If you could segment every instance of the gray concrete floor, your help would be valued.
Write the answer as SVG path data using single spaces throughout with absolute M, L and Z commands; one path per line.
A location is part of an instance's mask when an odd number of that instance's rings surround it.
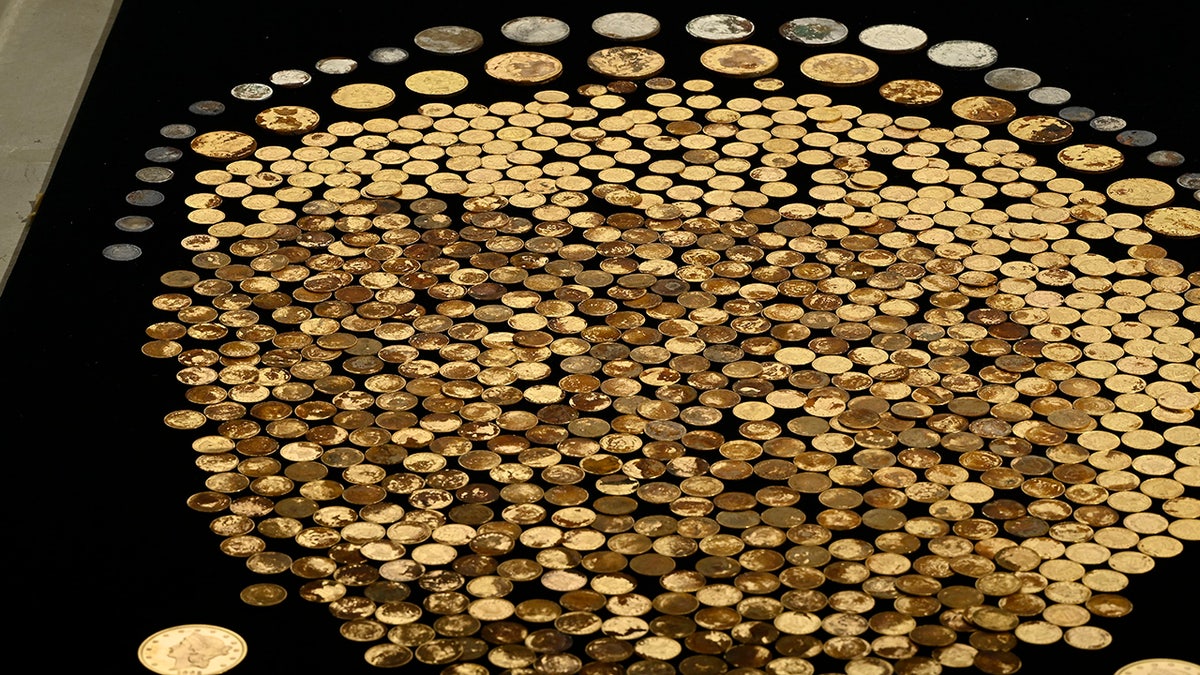
M 12 262 L 18 253 L 31 217 L 35 212 L 58 155 L 59 148 L 69 128 L 120 0 L 0 0 L 0 119 L 0 217 L 0 294 Z

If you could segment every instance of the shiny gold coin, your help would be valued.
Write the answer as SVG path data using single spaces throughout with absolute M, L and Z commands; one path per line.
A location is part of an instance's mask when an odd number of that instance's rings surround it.
M 1006 122 L 1012 119 L 1017 111 L 1016 106 L 1006 99 L 992 96 L 972 96 L 957 100 L 951 107 L 952 112 L 959 117 L 969 121 L 984 124 L 996 124 Z
M 940 100 L 944 93 L 943 88 L 935 82 L 918 79 L 900 79 L 890 81 L 882 85 L 879 90 L 880 95 L 886 100 L 903 105 L 916 106 L 924 106 L 933 104 Z
M 598 50 L 587 57 L 587 65 L 597 73 L 614 79 L 635 80 L 651 77 L 657 74 L 665 67 L 666 61 L 663 55 L 651 49 L 633 46 L 618 46 Z
M 846 53 L 828 53 L 810 57 L 801 63 L 800 69 L 803 74 L 816 81 L 832 85 L 847 86 L 863 84 L 872 80 L 878 75 L 879 65 L 872 60 L 858 55 Z
M 247 586 L 240 593 L 241 600 L 248 605 L 257 606 L 272 606 L 280 603 L 288 596 L 285 588 L 277 584 L 269 583 L 259 583 Z
M 205 624 L 187 624 L 164 629 L 145 639 L 138 648 L 138 657 L 143 666 L 160 675 L 170 675 L 180 672 L 179 663 L 187 664 L 187 669 L 199 675 L 214 675 L 229 671 L 244 660 L 247 652 L 246 642 L 240 635 L 223 627 Z
M 1152 658 L 1132 662 L 1122 666 L 1115 671 L 1113 675 L 1195 675 L 1200 674 L 1200 664 L 1172 658 Z
M 414 93 L 431 96 L 446 96 L 458 93 L 465 89 L 468 84 L 468 78 L 456 72 L 444 70 L 427 70 L 411 74 L 405 81 L 405 86 Z
M 1100 144 L 1080 144 L 1066 147 L 1059 151 L 1057 158 L 1059 162 L 1068 168 L 1085 173 L 1106 173 L 1120 168 L 1124 163 L 1124 154 L 1115 148 Z
M 396 95 L 394 90 L 384 85 L 369 83 L 357 83 L 342 86 L 336 89 L 331 95 L 331 99 L 336 105 L 355 110 L 377 110 L 389 106 L 395 99 Z
M 1113 182 L 1106 188 L 1105 193 L 1114 201 L 1128 206 L 1155 207 L 1165 205 L 1175 197 L 1175 190 L 1170 184 L 1150 178 L 1129 178 Z
M 1010 134 L 1018 139 L 1037 144 L 1055 144 L 1065 141 L 1073 135 L 1074 131 L 1073 125 L 1065 119 L 1048 115 L 1032 115 L 1014 119 L 1007 125 L 1007 129 Z
M 194 137 L 190 142 L 190 146 L 193 151 L 205 157 L 221 160 L 232 160 L 241 159 L 252 155 L 257 147 L 257 141 L 251 136 L 242 132 L 230 131 L 212 131 Z
M 703 66 L 714 72 L 733 77 L 752 77 L 765 75 L 775 70 L 779 62 L 778 56 L 771 50 L 760 46 L 739 43 L 722 45 L 708 49 L 701 54 L 700 61 Z
M 1144 223 L 1147 228 L 1154 232 L 1168 237 L 1188 239 L 1200 236 L 1200 210 L 1186 207 L 1166 207 L 1153 210 L 1144 216 Z
M 489 59 L 485 64 L 485 72 L 495 79 L 505 82 L 524 85 L 545 83 L 553 80 L 561 75 L 563 68 L 560 60 L 548 54 L 531 51 L 518 51 L 500 54 Z
M 309 108 L 297 106 L 276 106 L 264 110 L 255 117 L 255 121 L 258 126 L 269 131 L 285 135 L 295 135 L 308 133 L 316 128 L 320 120 L 320 116 L 316 111 Z

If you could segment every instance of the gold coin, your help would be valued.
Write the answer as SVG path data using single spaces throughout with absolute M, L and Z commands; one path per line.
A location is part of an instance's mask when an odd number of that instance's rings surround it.
M 405 79 L 405 86 L 414 93 L 431 96 L 446 96 L 458 93 L 468 86 L 468 78 L 456 72 L 444 70 L 429 70 L 417 72 Z
M 751 77 L 765 75 L 775 70 L 779 62 L 778 56 L 772 51 L 763 47 L 745 44 L 728 44 L 710 48 L 701 54 L 700 61 L 703 66 L 717 73 L 734 77 Z
M 331 94 L 331 100 L 336 104 L 346 108 L 357 110 L 375 110 L 383 108 L 391 104 L 395 99 L 396 94 L 394 90 L 384 85 L 368 83 L 357 83 L 340 87 Z
M 1120 667 L 1115 671 L 1114 675 L 1200 675 L 1200 664 L 1184 661 L 1180 659 L 1164 658 L 1152 658 L 1132 662 Z
M 277 605 L 287 597 L 287 591 L 281 585 L 270 583 L 260 583 L 247 586 L 240 593 L 241 600 L 250 606 L 270 606 Z
M 517 51 L 497 55 L 489 59 L 485 64 L 485 72 L 490 76 L 500 81 L 517 84 L 541 84 L 555 79 L 562 73 L 563 67 L 561 61 L 548 54 L 531 51 Z
M 617 46 L 599 50 L 591 54 L 587 59 L 587 64 L 593 71 L 611 78 L 634 80 L 650 77 L 657 74 L 665 67 L 666 61 L 664 56 L 658 52 L 647 48 L 634 46 Z
M 1012 119 L 1017 110 L 1015 105 L 1006 99 L 992 96 L 972 96 L 957 100 L 950 108 L 954 114 L 966 120 L 983 124 L 993 124 L 1006 122 Z
M 879 73 L 879 65 L 872 60 L 858 55 L 846 53 L 828 53 L 810 57 L 800 64 L 800 69 L 803 74 L 816 81 L 834 85 L 856 85 L 871 81 Z
M 241 159 L 251 155 L 257 147 L 257 142 L 253 137 L 241 132 L 233 131 L 213 131 L 198 135 L 192 139 L 190 146 L 193 151 L 200 155 L 214 159 L 225 160 L 232 160 Z
M 1147 228 L 1154 232 L 1168 237 L 1188 239 L 1200 236 L 1200 210 L 1186 207 L 1166 207 L 1153 210 L 1144 216 L 1144 223 Z
M 1071 123 L 1058 117 L 1047 115 L 1032 115 L 1018 118 L 1011 121 L 1007 127 L 1009 133 L 1018 139 L 1037 144 L 1053 144 L 1065 141 L 1073 134 L 1074 128 Z
M 1150 178 L 1129 178 L 1113 182 L 1106 188 L 1105 192 L 1110 198 L 1119 203 L 1130 206 L 1153 207 L 1161 206 L 1171 201 L 1175 195 L 1175 190 L 1170 184 Z
M 1103 173 L 1119 169 L 1124 163 L 1124 154 L 1115 148 L 1100 144 L 1079 144 L 1063 148 L 1057 155 L 1058 161 L 1068 168 L 1087 173 Z
M 916 106 L 923 106 L 933 104 L 942 98 L 944 91 L 942 87 L 935 82 L 919 79 L 899 79 L 882 84 L 879 90 L 880 95 L 886 100 L 903 105 Z
M 185 670 L 196 675 L 212 675 L 227 672 L 245 659 L 248 645 L 240 635 L 223 627 L 204 624 L 186 624 L 162 630 L 152 635 L 142 642 L 138 650 L 139 661 L 148 669 L 161 675 L 174 675 Z
M 320 116 L 316 111 L 309 108 L 296 106 L 275 106 L 262 111 L 255 118 L 256 124 L 261 128 L 281 134 L 288 135 L 305 134 L 315 129 L 320 120 Z

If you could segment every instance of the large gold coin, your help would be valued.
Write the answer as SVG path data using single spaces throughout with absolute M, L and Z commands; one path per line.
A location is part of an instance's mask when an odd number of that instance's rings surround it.
M 879 93 L 886 100 L 903 105 L 919 106 L 928 105 L 936 102 L 942 98 L 944 91 L 942 87 L 936 83 L 931 81 L 918 79 L 900 79 L 885 83 L 880 88 Z
M 596 51 L 588 57 L 587 64 L 594 71 L 602 75 L 619 79 L 639 79 L 656 75 L 665 65 L 665 57 L 656 51 L 641 47 L 629 46 L 617 46 Z
M 714 72 L 735 77 L 748 77 L 765 75 L 775 70 L 779 63 L 778 56 L 771 50 L 758 46 L 742 44 L 726 44 L 708 49 L 700 57 L 701 64 Z
M 1032 115 L 1015 119 L 1007 125 L 1009 133 L 1018 139 L 1038 144 L 1052 144 L 1064 141 L 1073 134 L 1074 128 L 1068 121 L 1054 116 L 1044 115 Z
M 879 73 L 879 66 L 871 59 L 854 54 L 844 53 L 828 53 L 810 57 L 801 63 L 800 69 L 803 74 L 816 81 L 834 85 L 856 85 L 871 81 Z
M 346 108 L 360 110 L 376 110 L 385 107 L 393 102 L 395 98 L 395 92 L 389 87 L 383 85 L 368 83 L 357 83 L 340 87 L 332 93 L 331 98 L 336 104 Z
M 1148 178 L 1129 178 L 1116 181 L 1108 186 L 1106 193 L 1110 198 L 1119 203 L 1131 206 L 1154 207 L 1165 205 L 1173 199 L 1175 192 L 1171 185 L 1164 182 Z
M 197 154 L 214 159 L 226 160 L 239 159 L 249 156 L 258 147 L 255 139 L 247 134 L 234 131 L 213 131 L 196 136 L 189 145 Z
M 1113 675 L 1200 675 L 1200 664 L 1169 658 L 1153 658 L 1132 662 L 1117 669 Z
M 1068 168 L 1085 173 L 1103 173 L 1112 171 L 1124 165 L 1124 154 L 1115 148 L 1100 144 L 1079 144 L 1063 148 L 1057 155 L 1058 161 Z
M 444 70 L 428 70 L 415 73 L 405 80 L 405 86 L 411 91 L 418 94 L 434 96 L 446 96 L 460 92 L 467 87 L 468 81 L 466 77 L 457 72 Z
M 281 134 L 290 135 L 305 134 L 315 129 L 320 120 L 320 116 L 316 111 L 309 108 L 297 106 L 276 106 L 264 110 L 257 115 L 255 119 L 256 124 L 261 128 Z
M 236 666 L 245 658 L 247 650 L 246 642 L 240 635 L 220 626 L 201 624 L 188 624 L 165 629 L 150 636 L 138 647 L 138 658 L 145 667 L 161 675 L 175 675 L 184 672 L 200 675 L 213 675 L 226 672 Z
M 1200 235 L 1200 210 L 1184 207 L 1166 207 L 1153 210 L 1146 214 L 1144 218 L 1144 223 L 1148 229 L 1165 236 L 1176 238 L 1194 238 Z
M 486 62 L 485 71 L 489 76 L 504 82 L 516 84 L 539 84 L 551 81 L 561 75 L 563 68 L 560 60 L 548 54 L 531 51 L 517 51 L 497 55 Z
M 956 101 L 951 108 L 954 114 L 966 120 L 983 124 L 995 124 L 1009 121 L 1016 113 L 1016 106 L 1006 99 L 990 96 L 971 96 Z

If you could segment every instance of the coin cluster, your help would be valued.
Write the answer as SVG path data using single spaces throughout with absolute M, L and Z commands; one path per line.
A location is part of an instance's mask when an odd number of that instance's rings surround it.
M 537 91 L 523 101 L 428 103 L 407 114 L 326 123 L 324 110 L 265 108 L 256 129 L 200 133 L 191 148 L 215 166 L 196 173 L 184 246 L 193 266 L 164 273 L 143 353 L 173 363 L 186 400 L 164 423 L 190 433 L 204 485 L 187 502 L 210 519 L 222 551 L 267 580 L 242 591 L 247 604 L 278 605 L 289 591 L 326 608 L 373 665 L 431 664 L 447 675 L 482 675 L 499 670 L 569 675 L 753 672 L 928 675 L 963 666 L 1001 675 L 1020 669 L 1022 644 L 1101 649 L 1113 640 L 1101 623 L 1133 612 L 1125 587 L 1200 538 L 1200 397 L 1196 331 L 1200 275 L 1172 258 L 1166 239 L 1200 235 L 1197 210 L 1173 206 L 1174 188 L 1155 179 L 1101 179 L 1123 155 L 1109 146 L 1073 145 L 1067 119 L 1021 113 L 1003 94 L 944 101 L 941 86 L 921 78 L 874 82 L 883 100 L 904 105 L 951 104 L 957 124 L 872 112 L 753 73 L 757 95 L 724 97 L 715 81 L 664 78 L 658 63 L 645 78 Z M 870 58 L 840 52 L 813 58 L 804 84 L 864 85 L 878 73 Z M 342 88 L 334 104 L 361 111 L 392 102 L 382 84 Z M 1057 167 L 1039 161 L 1026 145 L 1062 144 Z

